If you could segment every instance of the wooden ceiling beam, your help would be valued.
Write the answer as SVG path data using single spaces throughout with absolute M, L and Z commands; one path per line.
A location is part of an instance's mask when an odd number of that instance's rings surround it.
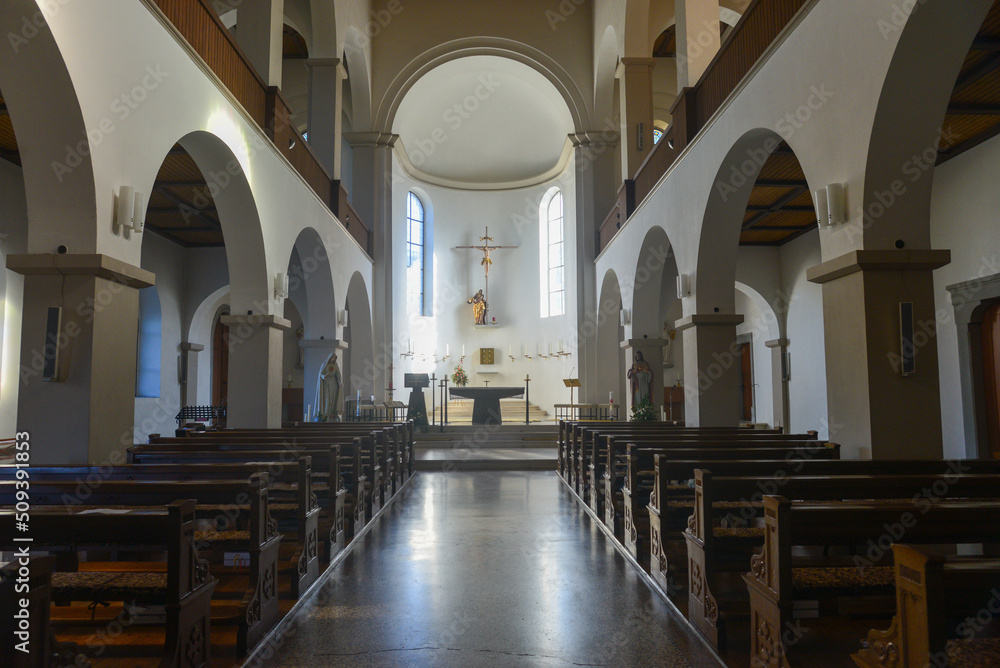
M 156 186 L 160 186 L 168 188 L 183 187 L 207 187 L 207 182 L 204 180 L 157 180 L 155 183 Z
M 9 115 L 8 106 L 4 103 L 0 103 L 0 115 L 7 116 Z
M 975 51 L 1000 51 L 1000 38 L 994 37 L 981 37 L 976 38 L 973 42 L 970 50 Z
M 959 77 L 953 90 L 952 95 L 953 97 L 973 85 L 984 77 L 1000 68 L 1000 52 L 995 52 L 969 71 Z
M 786 212 L 793 212 L 810 213 L 814 211 L 814 207 L 807 205 L 789 205 L 781 208 L 780 210 Z M 747 210 L 756 212 L 763 211 L 771 211 L 773 205 L 748 205 Z
M 178 212 L 178 207 L 150 207 L 147 209 L 147 213 L 173 213 Z M 217 213 L 216 207 L 212 206 L 210 207 L 205 207 L 198 210 L 202 211 L 207 212 Z
M 809 186 L 806 180 L 791 180 L 769 179 L 758 179 L 754 187 L 785 188 L 805 188 Z
M 961 105 L 949 105 L 947 112 L 948 115 L 984 116 L 1000 115 L 1000 105 L 996 104 L 965 104 Z
M 815 226 L 815 222 L 808 225 L 798 226 L 774 226 L 760 225 L 756 226 L 751 230 L 743 230 L 746 231 L 751 231 L 755 232 L 760 231 L 779 231 L 790 232 L 807 231 Z
M 200 209 L 172 192 L 166 187 L 158 183 L 153 185 L 155 190 L 172 201 L 179 207 L 183 207 L 194 211 L 190 216 L 221 232 L 221 226 L 219 222 L 211 218 L 203 213 L 204 210 Z M 183 211 L 180 212 L 184 215 Z
M 20 167 L 22 165 L 20 157 L 19 152 L 5 149 L 0 149 L 0 158 L 7 161 Z
M 789 193 L 775 202 L 767 211 L 760 212 L 749 221 L 745 222 L 742 227 L 743 231 L 747 231 L 753 228 L 755 224 L 780 211 L 782 207 L 786 206 L 807 191 L 807 185 L 803 185 L 795 188 Z

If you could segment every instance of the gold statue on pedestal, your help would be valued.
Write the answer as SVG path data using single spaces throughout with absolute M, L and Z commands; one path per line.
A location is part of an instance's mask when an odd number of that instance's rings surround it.
M 487 303 L 483 291 L 479 290 L 474 296 L 467 301 L 467 304 L 473 305 L 473 313 L 476 325 L 485 325 L 486 321 Z

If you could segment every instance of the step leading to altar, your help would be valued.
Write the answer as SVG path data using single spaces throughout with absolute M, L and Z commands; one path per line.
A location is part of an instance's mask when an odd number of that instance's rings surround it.
M 432 426 L 428 433 L 417 433 L 415 448 L 415 469 L 424 471 L 479 470 L 555 470 L 557 454 L 556 444 L 558 429 L 553 425 L 506 425 L 499 426 L 449 425 L 444 427 Z

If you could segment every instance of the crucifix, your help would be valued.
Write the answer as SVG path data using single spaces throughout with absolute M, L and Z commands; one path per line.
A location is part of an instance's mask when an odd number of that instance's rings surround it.
M 478 293 L 468 302 L 475 305 L 474 307 L 476 315 L 477 324 L 486 324 L 486 315 L 489 303 L 488 296 L 488 283 L 489 271 L 492 261 L 490 254 L 493 250 L 504 249 L 517 248 L 517 246 L 505 246 L 493 244 L 494 238 L 488 235 L 488 225 L 485 229 L 485 236 L 480 237 L 481 244 L 476 246 L 459 246 L 454 248 L 459 249 L 469 249 L 481 251 L 485 254 L 480 264 L 484 267 L 485 277 L 485 295 Z

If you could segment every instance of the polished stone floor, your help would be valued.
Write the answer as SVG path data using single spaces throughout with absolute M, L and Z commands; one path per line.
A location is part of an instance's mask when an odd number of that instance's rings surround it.
M 587 516 L 552 471 L 492 472 L 420 472 L 332 573 L 329 581 L 259 665 L 292 666 L 712 666 L 718 665 Z

